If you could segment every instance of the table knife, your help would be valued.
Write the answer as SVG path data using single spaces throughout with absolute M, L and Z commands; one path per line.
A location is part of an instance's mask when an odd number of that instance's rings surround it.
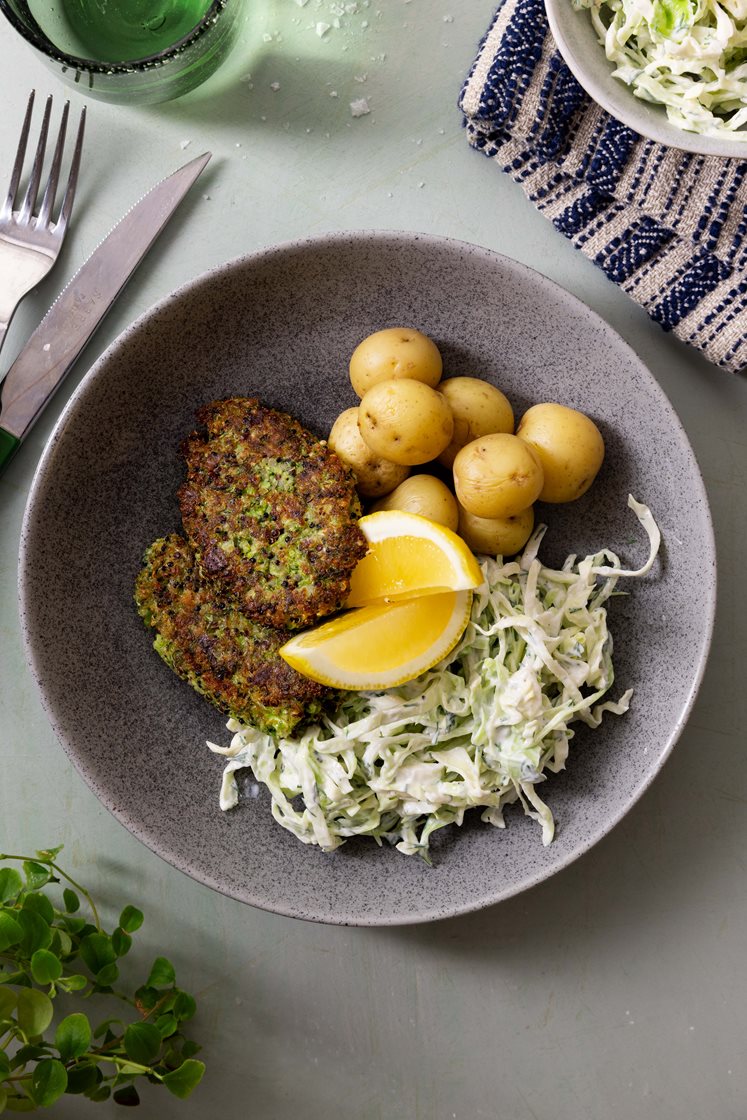
M 158 183 L 132 207 L 99 245 L 65 287 L 11 366 L 0 389 L 0 472 L 7 464 L 121 292 L 132 274 L 210 159 L 209 152 L 194 159 Z

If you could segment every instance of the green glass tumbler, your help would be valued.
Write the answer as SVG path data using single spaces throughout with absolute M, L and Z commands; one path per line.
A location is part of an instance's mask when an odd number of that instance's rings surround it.
M 244 0 L 163 0 L 159 5 L 146 0 L 67 0 L 54 6 L 29 0 L 0 0 L 0 14 L 43 58 L 59 78 L 82 93 L 103 101 L 135 105 L 150 104 L 170 100 L 189 92 L 213 74 L 227 56 L 237 37 Z M 190 11 L 198 21 L 190 26 Z

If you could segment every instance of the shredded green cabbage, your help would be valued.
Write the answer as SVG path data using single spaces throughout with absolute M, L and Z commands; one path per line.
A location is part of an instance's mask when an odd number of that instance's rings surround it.
M 747 120 L 747 0 L 577 0 L 573 0 L 575 8 L 589 8 L 594 27 L 610 61 L 616 64 L 614 75 L 632 88 L 634 95 L 643 100 L 664 105 L 670 122 L 684 130 L 709 136 L 728 136 L 739 141 L 747 141 L 747 131 L 742 130 Z
M 650 538 L 649 558 L 640 570 L 625 570 L 615 554 L 606 549 L 579 562 L 571 555 L 559 571 L 542 566 L 536 555 L 546 527 L 538 526 L 520 558 L 507 563 L 482 557 L 485 584 L 475 592 L 470 622 L 458 646 L 442 662 L 413 681 L 384 692 L 348 693 L 336 713 L 294 738 L 279 738 L 229 720 L 233 738 L 227 749 L 208 742 L 209 749 L 227 757 L 220 797 L 221 809 L 231 808 L 239 802 L 235 772 L 248 766 L 270 792 L 274 819 L 304 842 L 331 852 L 351 836 L 371 836 L 380 843 L 385 840 L 407 855 L 419 854 L 427 859 L 430 834 L 446 825 L 462 823 L 467 809 L 482 808 L 482 821 L 504 828 L 503 807 L 519 800 L 525 813 L 541 824 L 543 844 L 550 844 L 554 833 L 553 815 L 536 790 L 545 777 L 564 768 L 575 721 L 597 728 L 605 711 L 620 715 L 628 710 L 632 689 L 615 701 L 601 701 L 613 683 L 612 644 L 604 606 L 621 576 L 642 577 L 652 568 L 661 537 L 650 510 L 631 497 L 627 500 Z

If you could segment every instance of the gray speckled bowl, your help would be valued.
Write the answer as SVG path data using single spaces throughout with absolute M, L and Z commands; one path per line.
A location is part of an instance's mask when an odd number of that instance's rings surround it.
M 586 306 L 540 275 L 493 252 L 458 242 L 408 233 L 342 233 L 281 246 L 233 261 L 185 286 L 136 322 L 100 358 L 71 399 L 44 453 L 28 502 L 20 558 L 20 603 L 28 659 L 53 726 L 71 760 L 103 803 L 145 844 L 191 876 L 240 900 L 284 914 L 332 923 L 395 924 L 434 919 L 479 908 L 521 891 L 568 864 L 608 832 L 650 784 L 683 727 L 702 675 L 712 628 L 715 592 L 714 544 L 703 482 L 680 423 L 654 379 L 624 342 Z M 367 841 L 350 842 L 330 856 L 303 845 L 273 821 L 264 791 L 225 814 L 217 807 L 222 761 L 203 744 L 230 740 L 222 718 L 163 665 L 132 605 L 132 585 L 146 544 L 179 524 L 175 492 L 183 474 L 176 448 L 200 403 L 229 394 L 256 394 L 268 404 L 288 410 L 321 436 L 327 433 L 337 413 L 356 402 L 346 374 L 354 344 L 376 328 L 400 323 L 415 325 L 437 339 L 450 374 L 477 374 L 493 380 L 508 394 L 518 415 L 530 403 L 553 398 L 591 413 L 605 434 L 608 456 L 594 487 L 575 505 L 539 510 L 550 526 L 542 554 L 550 563 L 609 544 L 634 566 L 646 558 L 647 541 L 625 503 L 629 492 L 651 506 L 663 529 L 664 548 L 652 574 L 610 605 L 619 689 L 636 688 L 631 712 L 621 718 L 607 718 L 598 732 L 578 731 L 565 774 L 553 777 L 542 790 L 557 819 L 557 840 L 543 849 L 538 827 L 513 807 L 504 832 L 475 820 L 435 835 L 433 867 Z
M 669 121 L 664 106 L 644 101 L 635 96 L 631 88 L 613 75 L 614 65 L 609 61 L 593 27 L 588 9 L 576 9 L 571 0 L 545 0 L 545 7 L 554 40 L 567 65 L 581 86 L 606 111 L 640 135 L 672 148 L 712 156 L 747 158 L 747 139 L 733 139 L 726 133 L 722 136 L 707 136 L 683 130 Z

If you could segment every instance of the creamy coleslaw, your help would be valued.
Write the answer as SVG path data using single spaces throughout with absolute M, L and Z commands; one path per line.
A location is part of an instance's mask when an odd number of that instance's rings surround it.
M 239 800 L 236 772 L 247 767 L 270 792 L 273 817 L 300 840 L 330 852 L 355 835 L 392 843 L 402 854 L 428 856 L 429 838 L 438 828 L 463 822 L 467 809 L 482 808 L 482 821 L 503 828 L 505 807 L 516 802 L 541 826 L 543 844 L 550 844 L 554 834 L 554 817 L 537 790 L 548 775 L 564 769 L 575 722 L 598 727 L 605 713 L 620 715 L 628 710 L 632 689 L 615 700 L 603 699 L 613 685 L 612 638 L 608 629 L 605 604 L 621 577 L 642 577 L 650 571 L 660 546 L 660 532 L 649 509 L 631 497 L 628 504 L 649 536 L 649 556 L 641 568 L 627 571 L 614 553 L 606 549 L 579 561 L 570 555 L 559 571 L 544 567 L 537 555 L 546 527 L 538 526 L 520 558 L 504 563 L 500 559 L 480 558 L 485 584 L 475 592 L 470 622 L 457 648 L 441 663 L 411 682 L 384 692 L 348 693 L 336 712 L 294 738 L 279 738 L 229 720 L 233 738 L 228 748 L 208 743 L 211 750 L 226 757 L 220 800 L 221 809 L 233 808 Z
M 709 136 L 729 136 L 738 141 L 747 141 L 747 19 L 747 0 L 572 0 L 575 7 L 589 9 L 594 28 L 609 60 L 615 64 L 614 75 L 627 84 L 638 98 L 664 105 L 670 121 L 684 130 Z

